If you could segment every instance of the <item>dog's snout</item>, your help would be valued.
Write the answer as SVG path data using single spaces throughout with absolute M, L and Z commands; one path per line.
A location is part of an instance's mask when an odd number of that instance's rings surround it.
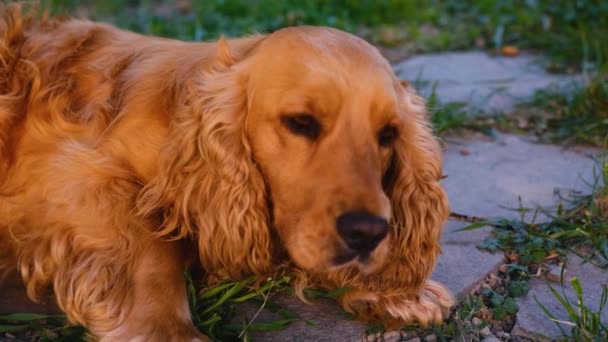
M 364 212 L 347 212 L 337 217 L 337 229 L 341 237 L 349 248 L 361 254 L 365 255 L 374 250 L 377 246 L 387 235 L 389 228 L 389 224 L 386 219 Z

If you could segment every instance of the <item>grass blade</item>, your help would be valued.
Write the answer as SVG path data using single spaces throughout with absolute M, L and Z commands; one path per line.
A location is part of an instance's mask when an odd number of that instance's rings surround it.
M 210 289 L 206 289 L 205 291 L 200 293 L 199 298 L 200 299 L 207 299 L 212 297 L 218 294 L 224 290 L 238 283 L 231 282 L 229 283 L 222 284 Z
M 488 220 L 486 221 L 481 221 L 473 223 L 457 230 L 454 231 L 456 232 L 467 231 L 474 230 L 494 225 L 496 221 L 492 221 Z
M 201 315 L 204 315 L 214 310 L 221 305 L 226 301 L 232 297 L 240 292 L 250 281 L 251 280 L 245 280 L 234 284 L 232 288 L 230 288 L 216 301 L 204 310 Z
M 574 320 L 577 316 L 576 312 L 566 298 L 562 297 L 551 285 L 547 283 L 547 285 L 553 295 L 567 311 L 570 318 L 570 319 Z

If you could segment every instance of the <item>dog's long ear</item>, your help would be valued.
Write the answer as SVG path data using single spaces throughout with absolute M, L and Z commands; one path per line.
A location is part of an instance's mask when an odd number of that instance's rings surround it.
M 431 275 L 435 263 L 436 257 L 440 251 L 439 242 L 442 228 L 449 214 L 449 208 L 446 194 L 439 182 L 442 175 L 441 152 L 439 142 L 433 135 L 427 114 L 424 100 L 416 94 L 406 82 L 402 82 L 402 107 L 401 112 L 405 125 L 396 143 L 392 158 L 384 178 L 384 187 L 391 200 L 393 212 L 393 236 L 396 240 L 393 250 L 400 255 L 394 257 L 402 267 L 400 275 L 410 289 L 418 287 Z
M 248 51 L 232 51 L 223 38 L 218 44 L 216 60 L 212 66 L 199 71 L 186 91 L 187 100 L 173 119 L 168 145 L 162 150 L 160 175 L 142 191 L 139 202 L 142 213 L 151 214 L 155 211 L 163 214 L 164 222 L 158 234 L 175 238 L 190 236 L 198 239 L 200 260 L 209 277 L 238 279 L 252 273 L 262 276 L 268 271 L 271 261 L 271 240 L 269 230 L 269 214 L 266 199 L 265 182 L 254 162 L 245 131 L 247 97 L 244 79 L 239 71 L 239 65 L 247 56 Z M 250 50 L 262 36 L 252 38 L 251 42 L 239 42 Z

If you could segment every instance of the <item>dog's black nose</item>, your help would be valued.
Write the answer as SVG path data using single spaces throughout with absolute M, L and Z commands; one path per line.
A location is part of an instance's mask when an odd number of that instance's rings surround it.
M 389 229 L 389 222 L 383 218 L 364 212 L 347 212 L 337 217 L 337 229 L 340 235 L 349 248 L 365 256 L 375 249 L 380 242 L 386 237 Z

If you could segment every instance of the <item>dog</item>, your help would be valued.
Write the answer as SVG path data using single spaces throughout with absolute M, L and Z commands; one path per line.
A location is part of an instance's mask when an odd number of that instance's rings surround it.
M 337 298 L 342 307 L 366 322 L 379 322 L 390 328 L 416 322 L 424 326 L 441 322 L 455 301 L 446 287 L 429 279 L 439 252 L 440 233 L 449 213 L 448 199 L 439 181 L 442 174 L 440 145 L 432 132 L 424 102 L 406 82 L 398 80 L 378 50 L 360 38 L 333 28 L 302 26 L 281 29 L 273 33 L 213 42 L 185 42 L 141 35 L 87 20 L 36 18 L 14 4 L 1 7 L 0 22 L 0 270 L 19 273 L 33 301 L 50 288 L 70 322 L 83 325 L 100 341 L 129 340 L 162 341 L 209 340 L 192 325 L 183 273 L 192 256 L 200 263 L 207 285 L 253 276 L 262 281 L 286 264 L 297 294 L 303 299 L 304 288 L 351 289 Z

